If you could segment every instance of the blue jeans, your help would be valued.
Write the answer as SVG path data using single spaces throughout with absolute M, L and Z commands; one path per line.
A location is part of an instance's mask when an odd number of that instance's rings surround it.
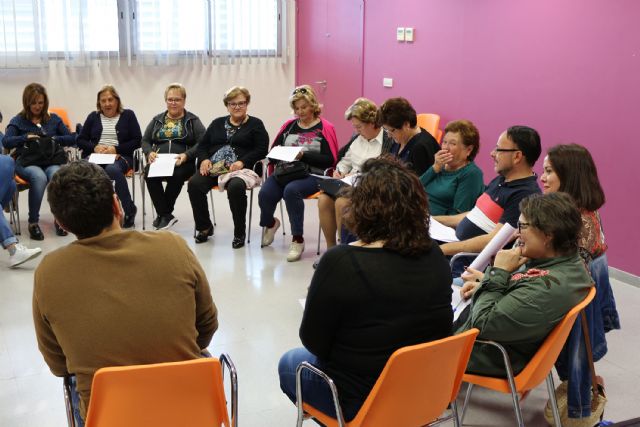
M 18 175 L 29 183 L 29 187 L 28 204 L 29 208 L 28 219 L 29 224 L 36 224 L 39 222 L 40 210 L 46 187 L 54 174 L 61 167 L 58 165 L 52 165 L 44 167 L 36 166 L 30 166 L 24 167 L 17 163 L 16 164 L 16 171 Z
M 16 186 L 14 176 L 15 162 L 11 157 L 4 155 L 0 155 L 0 205 L 3 208 L 9 204 L 16 190 Z M 6 249 L 9 245 L 17 243 L 17 240 L 12 231 L 4 213 L 0 213 L 0 240 L 4 249 Z
M 297 367 L 301 362 L 305 361 L 322 370 L 323 370 L 323 365 L 316 356 L 311 353 L 305 348 L 298 348 L 287 351 L 280 359 L 278 369 L 281 389 L 294 404 L 296 401 L 296 371 Z M 320 411 L 335 418 L 336 413 L 330 389 L 326 382 L 315 374 L 308 370 L 304 370 L 301 375 L 303 401 L 309 404 Z
M 579 316 L 555 364 L 560 380 L 568 380 L 567 396 L 568 400 L 568 414 L 570 418 L 578 418 L 590 416 L 591 412 L 591 374 L 582 331 L 581 316 Z M 620 324 L 615 302 L 609 279 L 608 266 L 606 253 L 590 262 L 590 271 L 596 287 L 596 297 L 585 309 L 594 362 L 600 360 L 607 352 L 607 345 L 605 333 L 613 329 L 620 329 Z
M 282 199 L 284 199 L 289 217 L 291 228 L 291 232 L 293 236 L 302 236 L 304 231 L 303 227 L 304 221 L 304 199 L 309 196 L 318 192 L 318 178 L 311 176 L 301 179 L 289 182 L 286 186 L 281 186 L 272 175 L 264 183 L 261 188 L 258 196 L 259 204 L 261 210 L 260 219 L 260 226 L 264 227 L 268 227 L 272 225 L 274 220 L 274 213 L 278 203 Z
M 70 392 L 72 404 L 73 412 L 74 420 L 75 418 L 76 427 L 84 427 L 85 423 L 81 416 L 80 411 L 80 397 L 77 391 L 76 386 L 76 377 L 71 375 L 70 380 Z

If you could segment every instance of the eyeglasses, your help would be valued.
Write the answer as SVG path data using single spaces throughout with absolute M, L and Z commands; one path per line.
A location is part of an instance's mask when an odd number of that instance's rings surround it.
M 530 223 L 526 222 L 522 222 L 518 221 L 517 223 L 518 233 L 519 233 L 523 232 L 521 231 L 527 229 L 530 225 Z
M 384 132 L 388 135 L 390 135 L 397 131 L 397 129 L 391 128 L 389 128 L 383 127 Z
M 492 150 L 497 153 L 504 152 L 511 152 L 522 151 L 519 149 L 511 148 L 513 149 L 501 148 L 496 147 Z
M 292 95 L 298 94 L 299 93 L 303 94 L 307 94 L 308 92 L 307 88 L 303 87 L 301 87 L 293 90 Z
M 238 102 L 230 102 L 226 105 L 228 105 L 228 107 L 235 109 L 240 109 L 246 107 L 248 103 L 247 101 L 242 101 Z
M 176 104 L 181 102 L 185 99 L 181 98 L 167 98 L 166 101 L 167 103 L 172 104 Z

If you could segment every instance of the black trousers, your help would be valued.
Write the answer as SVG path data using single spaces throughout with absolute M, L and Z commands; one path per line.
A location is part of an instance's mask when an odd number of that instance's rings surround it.
M 174 168 L 173 176 L 169 177 L 163 177 L 145 178 L 148 191 L 158 216 L 166 216 L 172 214 L 175 203 L 181 191 L 185 181 L 194 174 L 195 170 L 194 162 L 190 161 Z M 163 188 L 163 181 L 166 181 L 166 188 Z M 145 173 L 148 174 L 148 167 Z
M 218 184 L 218 177 L 203 176 L 197 171 L 194 176 L 189 180 L 188 187 L 188 193 L 192 208 L 196 230 L 201 231 L 207 230 L 212 224 L 208 208 L 207 196 L 212 187 Z M 234 236 L 240 237 L 245 236 L 246 230 L 246 216 L 247 206 L 246 183 L 240 178 L 231 178 L 225 187 L 234 224 Z

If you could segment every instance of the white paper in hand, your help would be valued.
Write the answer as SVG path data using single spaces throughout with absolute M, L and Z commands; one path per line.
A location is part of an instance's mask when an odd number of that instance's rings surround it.
M 448 227 L 444 225 L 436 220 L 431 215 L 429 230 L 431 238 L 443 242 L 455 242 L 460 240 L 456 236 L 456 232 L 454 228 Z
M 87 160 L 91 163 L 98 164 L 112 164 L 115 162 L 117 154 L 92 153 Z
M 302 149 L 301 147 L 295 147 L 281 146 L 279 145 L 272 148 L 270 152 L 266 156 L 271 159 L 284 161 L 289 162 L 294 161 Z
M 179 156 L 176 154 L 170 154 L 164 153 L 162 154 L 158 154 L 154 162 L 150 164 L 149 170 L 148 177 L 161 177 L 172 176 L 174 171 L 176 159 Z

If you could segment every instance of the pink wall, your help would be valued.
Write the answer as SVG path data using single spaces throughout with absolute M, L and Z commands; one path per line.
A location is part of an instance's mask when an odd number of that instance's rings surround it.
M 640 239 L 640 173 L 638 169 L 640 110 L 640 27 L 636 22 L 640 12 L 640 3 L 634 0 L 562 1 L 553 0 L 523 1 L 501 0 L 397 0 L 391 4 L 385 0 L 365 0 L 365 30 L 364 95 L 378 102 L 393 96 L 404 96 L 410 100 L 418 112 L 433 112 L 441 114 L 443 123 L 458 118 L 471 119 L 481 132 L 481 151 L 477 159 L 487 180 L 495 176 L 488 155 L 501 131 L 514 124 L 528 124 L 540 131 L 544 151 L 555 144 L 573 142 L 585 145 L 594 156 L 607 197 L 607 203 L 601 212 L 608 241 L 610 265 L 640 276 L 640 264 L 635 250 Z M 416 28 L 416 41 L 412 43 L 395 42 L 395 29 L 400 26 Z M 382 77 L 393 77 L 394 88 L 383 88 Z M 534 170 L 541 173 L 541 159 Z

